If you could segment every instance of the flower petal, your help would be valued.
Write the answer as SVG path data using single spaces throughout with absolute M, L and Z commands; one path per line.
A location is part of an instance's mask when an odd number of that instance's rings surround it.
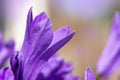
M 110 76 L 112 74 L 119 68 L 120 64 L 120 14 L 118 13 L 116 13 L 114 17 L 110 33 L 107 43 L 99 60 L 96 67 L 98 72 L 101 74 L 99 75 L 106 76 Z
M 22 54 L 20 54 L 17 50 L 11 58 L 10 62 L 12 71 L 13 71 L 15 78 L 15 80 L 21 80 L 22 78 L 21 74 L 22 75 L 21 71 L 22 73 Z
M 87 69 L 85 73 L 85 80 L 96 80 L 93 72 L 90 68 L 87 68 Z
M 46 61 L 52 56 L 62 47 L 74 36 L 75 32 L 72 32 L 72 33 L 68 35 L 54 44 L 50 47 L 42 54 L 41 58 L 42 60 L 46 60 Z
M 0 70 L 0 80 L 15 80 L 14 77 L 14 76 L 11 69 L 7 68 L 2 68 L 4 69 Z
M 22 48 L 22 50 L 25 50 L 26 52 L 25 48 L 26 50 L 26 46 L 30 43 L 30 34 L 31 24 L 33 20 L 32 12 L 32 8 L 30 8 L 30 9 L 27 16 L 26 28 L 24 40 Z
M 3 43 L 1 44 L 0 51 L 0 65 L 4 64 L 9 57 L 13 54 L 14 46 L 14 42 L 15 41 L 11 40 L 9 42 L 5 44 Z
M 57 42 L 64 38 L 70 34 L 70 26 L 66 26 L 68 27 L 64 27 L 60 29 L 55 31 L 54 34 L 54 36 L 52 42 L 49 47 L 50 47 Z

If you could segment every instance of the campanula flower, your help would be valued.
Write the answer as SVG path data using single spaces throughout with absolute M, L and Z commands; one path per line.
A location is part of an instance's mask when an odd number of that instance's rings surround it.
M 14 80 L 54 80 L 58 80 L 60 79 L 67 80 L 69 79 L 66 77 L 70 76 L 72 78 L 68 80 L 76 80 L 78 79 L 76 77 L 72 77 L 72 75 L 67 73 L 72 72 L 72 70 L 71 66 L 67 63 L 64 63 L 63 59 L 60 59 L 56 57 L 54 57 L 55 53 L 62 47 L 74 36 L 75 32 L 70 32 L 70 27 L 65 27 L 55 31 L 53 31 L 52 26 L 50 20 L 44 12 L 35 17 L 35 19 L 33 19 L 32 14 L 32 9 L 30 9 L 28 13 L 27 20 L 27 22 L 25 36 L 22 48 L 20 51 L 15 51 L 13 56 L 12 57 L 10 62 L 11 64 L 11 68 L 14 75 Z M 9 71 L 11 71 L 10 69 Z M 11 76 L 13 76 L 12 74 Z

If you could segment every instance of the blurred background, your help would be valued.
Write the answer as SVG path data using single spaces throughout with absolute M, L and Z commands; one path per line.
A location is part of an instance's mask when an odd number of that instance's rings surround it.
M 54 30 L 69 25 L 71 26 L 72 30 L 76 30 L 76 34 L 72 40 L 57 53 L 67 61 L 72 63 L 74 67 L 74 74 L 80 76 L 81 79 L 84 75 L 86 67 L 90 67 L 95 71 L 96 64 L 98 59 L 101 54 L 109 34 L 109 30 L 111 25 L 112 18 L 115 12 L 120 10 L 120 0 L 0 0 L 0 28 L 4 35 L 6 41 L 7 40 L 11 38 L 15 39 L 16 43 L 16 48 L 18 51 L 21 47 L 24 36 L 26 23 L 26 18 L 28 11 L 30 7 L 33 7 L 33 12 L 34 16 L 38 14 L 43 11 L 47 13 L 47 14 L 50 18 L 52 22 Z M 120 76 L 120 70 L 119 70 L 108 80 L 118 80 L 118 76 Z

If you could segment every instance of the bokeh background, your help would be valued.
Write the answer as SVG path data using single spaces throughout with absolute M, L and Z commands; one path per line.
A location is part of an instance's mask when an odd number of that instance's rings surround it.
M 84 76 L 85 70 L 88 66 L 91 67 L 95 72 L 95 69 L 97 61 L 103 50 L 108 37 L 112 19 L 113 16 L 116 11 L 120 11 L 120 0 L 0 0 L 0 27 L 2 32 L 3 32 L 5 40 L 7 40 L 11 38 L 15 39 L 16 43 L 16 48 L 18 51 L 21 47 L 23 41 L 25 30 L 27 13 L 30 7 L 33 7 L 33 12 L 34 16 L 38 14 L 43 11 L 47 13 L 52 22 L 54 30 L 69 25 L 71 26 L 72 30 L 76 30 L 76 34 L 72 40 L 57 53 L 67 61 L 72 63 L 74 67 L 74 74 L 80 76 L 81 79 Z M 117 80 L 120 76 L 120 70 L 119 70 L 112 76 L 111 76 L 109 80 Z

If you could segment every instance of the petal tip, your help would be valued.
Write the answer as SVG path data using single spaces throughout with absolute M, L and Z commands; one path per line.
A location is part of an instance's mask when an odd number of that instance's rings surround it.
M 93 72 L 91 68 L 89 67 L 88 66 L 85 72 L 85 80 L 95 80 L 95 77 Z
M 33 6 L 32 8 L 31 6 L 28 12 L 28 16 L 32 14 L 32 10 Z
M 44 12 L 43 11 L 40 15 L 43 19 L 46 18 L 50 19 L 46 16 L 48 15 Z
M 75 35 L 76 34 L 76 30 L 74 30 L 71 34 Z
M 117 11 L 117 13 L 116 11 L 113 17 L 112 24 L 112 28 L 118 30 L 120 26 L 120 12 Z

